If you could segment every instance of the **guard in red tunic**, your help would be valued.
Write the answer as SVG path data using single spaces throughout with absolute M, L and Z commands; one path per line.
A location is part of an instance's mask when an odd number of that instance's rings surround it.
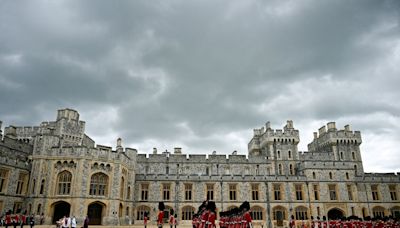
M 291 228 L 295 228 L 295 222 L 294 215 L 291 215 L 291 217 L 289 223 L 289 227 Z
M 147 226 L 148 219 L 148 215 L 146 211 L 144 214 L 144 228 L 148 227 Z
M 242 215 L 241 226 L 241 228 L 252 228 L 252 219 L 250 213 L 250 206 L 249 202 L 245 201 L 245 203 L 244 201 L 240 207 Z
M 207 220 L 208 222 L 209 210 L 207 209 L 206 208 L 200 216 L 200 223 L 199 228 L 207 228 L 206 225 Z
M 207 205 L 208 217 L 208 219 L 206 223 L 206 227 L 209 228 L 214 228 L 216 227 L 215 223 L 216 217 L 216 211 L 215 213 L 216 207 L 215 202 L 211 201 L 209 201 Z
M 10 210 L 6 213 L 5 222 L 5 227 L 8 228 L 8 226 L 12 225 L 11 210 Z
M 160 228 L 163 226 L 164 211 L 165 207 L 164 203 L 163 202 L 159 202 L 158 208 L 159 210 L 157 218 L 157 226 Z

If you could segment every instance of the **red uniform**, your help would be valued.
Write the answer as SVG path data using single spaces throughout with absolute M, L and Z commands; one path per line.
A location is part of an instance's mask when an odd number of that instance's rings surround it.
M 216 214 L 214 212 L 210 212 L 208 216 L 207 227 L 208 228 L 215 228 L 216 226 L 215 227 Z
M 199 228 L 206 228 L 206 222 L 208 221 L 209 211 L 207 210 L 205 210 L 201 216 L 201 218 Z
M 8 226 L 9 225 L 11 224 L 11 215 L 6 215 L 5 222 Z
M 246 211 L 243 216 L 242 225 L 243 228 L 251 228 L 252 226 L 251 227 L 252 219 L 250 213 L 247 211 Z
M 160 211 L 158 215 L 157 224 L 158 226 L 162 226 L 163 223 L 164 211 Z
M 144 224 L 146 227 L 148 219 L 147 216 L 144 216 Z

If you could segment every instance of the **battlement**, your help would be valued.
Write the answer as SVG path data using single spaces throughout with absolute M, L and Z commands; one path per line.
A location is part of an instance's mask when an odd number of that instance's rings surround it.
M 67 108 L 63 109 L 61 109 L 57 111 L 57 121 L 64 118 L 70 120 L 74 120 L 79 121 L 79 113 L 75 110 Z

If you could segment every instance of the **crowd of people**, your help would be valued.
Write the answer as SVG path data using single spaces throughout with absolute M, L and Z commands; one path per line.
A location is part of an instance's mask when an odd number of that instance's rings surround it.
M 315 218 L 311 215 L 311 225 L 310 223 L 311 228 L 400 228 L 400 221 L 395 219 L 391 217 L 383 217 L 385 218 L 377 217 L 375 218 L 367 217 L 363 219 L 353 216 L 346 218 L 335 219 L 331 220 L 327 220 L 324 215 L 321 221 L 320 216 Z M 294 217 L 293 215 L 290 222 L 290 228 L 296 228 Z M 307 224 L 304 222 L 300 222 L 298 226 L 306 228 Z
M 231 210 L 227 211 L 220 212 L 219 225 L 222 228 L 252 228 L 252 220 L 249 212 L 250 208 L 250 205 L 246 200 L 239 208 L 235 208 Z M 216 226 L 215 222 L 217 217 L 216 214 L 216 207 L 215 202 L 211 201 L 204 201 L 200 206 L 196 214 L 193 215 L 192 224 L 194 228 L 215 228 Z
M 19 211 L 16 213 L 14 213 L 10 210 L 0 217 L 0 222 L 1 226 L 3 226 L 7 228 L 9 227 L 13 227 L 16 228 L 17 226 L 21 228 L 25 227 L 23 226 L 26 225 L 30 225 L 31 228 L 35 225 L 35 215 L 28 215 L 26 211 L 24 212 Z

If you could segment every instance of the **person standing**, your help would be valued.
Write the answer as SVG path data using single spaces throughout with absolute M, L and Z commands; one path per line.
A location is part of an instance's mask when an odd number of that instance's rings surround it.
M 34 215 L 31 215 L 29 219 L 29 224 L 31 228 L 33 228 L 35 224 Z
M 157 218 L 157 226 L 160 228 L 163 226 L 164 211 L 165 207 L 164 203 L 163 202 L 159 202 L 158 208 L 159 210 Z
M 295 222 L 294 215 L 291 215 L 290 222 L 289 221 L 289 226 L 290 228 L 294 228 L 295 226 Z
M 170 228 L 173 228 L 174 224 L 174 217 L 173 212 L 171 209 L 170 214 L 169 220 Z
M 148 213 L 146 211 L 144 214 L 144 228 L 147 228 L 148 217 Z
M 5 221 L 5 227 L 8 228 L 8 226 L 10 226 L 12 224 L 11 211 L 10 209 L 6 214 Z
M 71 228 L 76 228 L 76 224 L 77 226 L 76 221 L 76 220 L 75 216 L 72 216 L 71 221 Z
M 88 215 L 86 215 L 83 226 L 83 228 L 88 228 L 89 223 L 89 219 Z
M 207 205 L 208 215 L 207 221 L 206 223 L 206 227 L 209 228 L 215 228 L 216 212 L 215 213 L 216 207 L 215 202 L 211 201 L 209 201 Z

